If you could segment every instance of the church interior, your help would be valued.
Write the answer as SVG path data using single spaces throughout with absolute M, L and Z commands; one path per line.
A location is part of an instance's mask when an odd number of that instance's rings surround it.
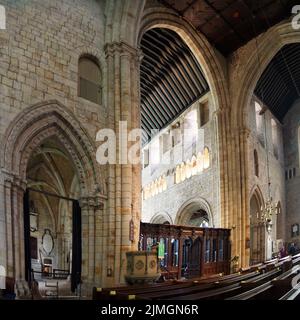
M 51 300 L 55 299 L 134 300 L 300 300 L 300 110 L 300 2 L 291 0 L 0 0 L 0 300 Z

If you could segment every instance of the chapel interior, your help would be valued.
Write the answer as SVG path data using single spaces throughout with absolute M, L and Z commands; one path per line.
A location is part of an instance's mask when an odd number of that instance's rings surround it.
M 109 300 L 147 299 L 154 300 L 300 300 L 300 244 L 300 34 L 300 4 L 292 0 L 39 0 L 0 0 L 0 300 L 21 299 L 27 300 L 80 299 Z

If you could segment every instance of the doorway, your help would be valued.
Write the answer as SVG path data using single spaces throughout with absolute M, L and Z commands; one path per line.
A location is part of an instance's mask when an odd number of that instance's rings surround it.
M 250 264 L 256 264 L 265 261 L 266 239 L 266 232 L 264 223 L 260 219 L 260 212 L 261 204 L 257 195 L 254 193 L 250 200 Z
M 78 200 L 80 192 L 79 183 L 74 164 L 68 152 L 57 137 L 52 137 L 43 141 L 32 153 L 29 159 L 26 172 L 27 188 L 24 197 L 24 224 L 25 246 L 25 273 L 27 281 L 36 280 L 44 284 L 46 281 L 51 282 L 60 280 L 61 285 L 64 281 L 64 287 L 71 286 L 72 292 L 74 292 L 80 282 L 81 274 L 81 211 Z

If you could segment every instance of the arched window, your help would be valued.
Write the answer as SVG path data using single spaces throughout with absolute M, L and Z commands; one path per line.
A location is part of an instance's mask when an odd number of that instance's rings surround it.
M 199 173 L 201 173 L 203 170 L 203 162 L 204 158 L 202 153 L 200 151 L 197 156 L 197 168 Z
M 255 112 L 256 128 L 257 136 L 260 142 L 264 145 L 264 124 L 262 111 L 263 111 L 262 107 L 256 100 L 255 103 Z
M 5 30 L 6 28 L 6 16 L 5 7 L 2 5 L 0 5 L 0 30 Z
M 206 146 L 204 149 L 203 156 L 203 167 L 204 169 L 208 169 L 210 166 L 210 157 L 209 150 Z
M 192 175 L 196 175 L 197 173 L 197 160 L 196 156 L 193 156 L 191 162 L 191 167 Z
M 190 160 L 187 160 L 186 165 L 186 178 L 189 179 L 192 175 L 191 164 Z
M 254 150 L 254 164 L 255 176 L 259 177 L 259 166 L 258 155 L 257 150 Z
M 162 178 L 162 189 L 164 192 L 167 188 L 167 182 L 165 174 Z
M 161 192 L 162 192 L 162 183 L 161 178 L 160 176 L 156 182 L 156 184 L 157 194 Z
M 181 164 L 181 182 L 183 182 L 186 178 L 186 166 L 184 162 Z
M 181 169 L 179 165 L 176 167 L 175 178 L 175 183 L 177 184 L 181 182 Z
M 6 270 L 4 266 L 0 265 L 0 290 L 5 290 L 6 288 Z
M 274 155 L 277 159 L 278 157 L 278 129 L 276 121 L 273 119 L 271 119 L 272 135 L 272 140 Z
M 79 78 L 78 95 L 81 97 L 98 104 L 101 104 L 102 100 L 102 77 L 100 68 L 96 60 L 91 57 L 84 56 L 79 59 L 79 68 L 78 66 Z

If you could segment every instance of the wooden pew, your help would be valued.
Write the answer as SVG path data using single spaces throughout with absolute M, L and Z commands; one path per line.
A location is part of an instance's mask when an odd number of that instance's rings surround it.
M 257 275 L 257 272 L 251 272 L 253 273 L 245 274 L 235 274 L 235 276 L 230 279 L 224 275 L 224 279 L 220 279 L 217 281 L 203 285 L 203 284 L 193 288 L 189 288 L 183 289 L 181 288 L 178 290 L 170 292 L 170 291 L 162 293 L 154 293 L 151 295 L 146 295 L 146 297 L 154 300 L 161 299 L 168 299 L 174 297 L 176 300 L 178 296 L 182 296 L 211 289 L 213 289 L 227 286 L 231 284 L 238 283 L 244 279 L 248 279 Z
M 227 275 L 218 274 L 205 278 L 198 278 L 198 280 L 186 280 L 168 281 L 164 283 L 147 284 L 130 286 L 122 286 L 115 288 L 98 289 L 94 287 L 93 294 L 93 299 L 98 300 L 126 300 L 131 298 L 151 300 L 164 299 L 192 300 L 229 298 L 233 295 L 232 299 L 250 299 L 254 297 L 263 297 L 265 293 L 269 295 L 270 289 L 278 287 L 272 278 L 276 278 L 277 283 L 284 280 L 289 281 L 288 277 L 295 273 L 291 272 L 291 267 L 300 264 L 300 254 L 293 257 L 289 256 L 279 259 L 273 259 L 268 261 L 264 264 L 261 263 L 241 269 L 239 273 Z
M 230 284 L 221 288 L 214 289 L 199 293 L 186 295 L 184 296 L 176 297 L 176 300 L 198 300 L 225 299 L 230 297 L 231 296 L 239 294 L 244 291 L 247 290 L 244 285 L 243 287 L 240 281 L 236 283 Z M 261 282 L 267 281 L 271 278 L 277 274 L 282 271 L 280 270 L 272 270 L 261 275 L 260 273 L 248 281 L 250 281 L 257 284 L 258 285 L 263 283 Z
M 199 294 L 204 291 L 206 292 L 210 290 L 228 287 L 229 285 L 238 284 L 239 284 L 241 280 L 257 276 L 257 272 L 251 272 L 253 273 L 238 275 L 231 279 L 226 279 L 217 281 L 213 283 L 205 285 L 200 285 L 194 288 L 190 288 L 182 289 L 171 292 L 160 293 L 152 294 L 151 296 L 147 295 L 147 298 L 154 299 L 152 300 L 163 299 L 177 299 L 186 296 L 194 294 Z
M 279 300 L 300 300 L 300 281 L 296 286 L 289 290 L 289 291 L 279 298 Z
M 130 286 L 123 286 L 115 288 L 93 288 L 93 300 L 113 300 L 126 299 L 130 296 L 134 296 L 139 299 L 158 299 L 165 296 L 173 295 L 174 291 L 177 295 L 178 294 L 186 292 L 193 292 L 210 288 L 214 288 L 217 286 L 226 285 L 234 281 L 238 282 L 249 277 L 257 275 L 257 272 L 253 272 L 249 274 L 243 274 L 239 273 L 228 275 L 219 274 L 217 277 L 211 277 L 203 279 L 197 280 L 190 280 L 166 282 L 166 283 L 138 285 Z
M 190 281 L 167 281 L 169 282 L 150 285 L 143 285 L 125 286 L 114 288 L 93 288 L 93 300 L 107 300 L 123 298 L 129 295 L 134 295 L 145 292 L 155 292 L 167 290 L 171 290 L 175 287 L 188 287 L 194 284 Z
M 130 295 L 145 294 L 149 294 L 153 293 L 155 297 L 159 291 L 159 296 L 162 291 L 170 292 L 170 290 L 181 289 L 187 288 L 196 285 L 213 284 L 213 283 L 232 280 L 236 278 L 238 279 L 242 279 L 250 275 L 245 275 L 240 273 L 230 274 L 231 275 L 218 274 L 204 278 L 196 278 L 192 280 L 185 279 L 183 280 L 179 280 L 167 281 L 163 283 L 146 284 L 142 284 L 127 286 L 123 286 L 107 288 L 93 288 L 93 300 L 110 300 L 114 299 L 123 298 Z
M 265 299 L 270 299 L 274 300 L 279 298 L 281 293 L 287 291 L 281 286 L 276 287 L 275 284 L 281 282 L 279 281 L 288 280 L 290 284 L 291 283 L 291 279 L 299 270 L 300 272 L 300 266 L 297 266 L 292 269 L 285 272 L 275 278 L 268 281 L 252 288 L 238 295 L 236 295 L 227 299 L 228 300 L 239 300 L 260 299 L 258 300 Z M 278 291 L 279 287 L 281 289 L 280 293 Z

